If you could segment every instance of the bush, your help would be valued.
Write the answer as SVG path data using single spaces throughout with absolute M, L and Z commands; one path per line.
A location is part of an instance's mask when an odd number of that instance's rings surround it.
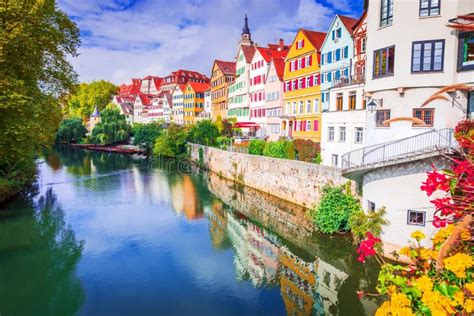
M 321 154 L 319 151 L 316 156 L 313 160 L 312 162 L 316 164 L 320 164 L 322 163 L 322 159 Z
M 107 108 L 100 113 L 101 117 L 100 123 L 95 126 L 92 132 L 91 141 L 96 144 L 111 144 L 124 141 L 128 139 L 131 129 L 126 120 L 124 115 L 122 115 L 118 109 L 113 109 Z
M 216 123 L 214 123 L 210 120 L 201 120 L 196 125 L 192 126 L 189 132 L 189 141 L 194 143 L 203 145 L 208 146 L 213 146 L 217 144 L 217 139 L 220 135 L 219 129 Z
M 87 129 L 83 124 L 82 118 L 74 117 L 72 118 L 67 118 L 62 121 L 56 134 L 56 143 L 64 143 L 68 144 L 73 143 L 80 143 L 81 139 L 85 137 L 87 133 Z
M 263 155 L 263 153 L 266 143 L 264 140 L 254 139 L 249 142 L 249 144 L 248 148 L 249 154 L 256 155 Z
M 172 123 L 156 140 L 153 150 L 154 155 L 161 155 L 169 157 L 178 157 L 182 156 L 186 154 L 186 141 L 188 137 L 188 128 L 184 126 L 179 126 Z
M 298 154 L 298 159 L 302 161 L 309 162 L 313 162 L 314 160 L 320 152 L 320 144 L 308 139 L 297 139 L 293 140 L 294 147 Z
M 326 233 L 331 233 L 349 230 L 349 218 L 353 213 L 361 211 L 359 202 L 347 189 L 345 193 L 342 185 L 335 187 L 326 185 L 322 189 L 322 195 L 320 203 L 315 208 L 310 211 L 310 216 L 321 232 Z
M 142 149 L 146 150 L 146 152 L 151 152 L 153 148 L 155 142 L 158 136 L 163 132 L 164 128 L 162 123 L 158 122 L 157 123 L 143 124 L 134 124 L 133 127 L 134 140 L 133 141 L 134 145 L 138 145 Z
M 385 208 L 383 207 L 375 211 L 364 212 L 362 210 L 352 213 L 349 219 L 349 226 L 353 235 L 354 242 L 358 244 L 364 239 L 366 238 L 366 233 L 369 232 L 376 237 L 380 237 L 382 230 L 382 226 L 386 225 L 390 222 L 383 218 L 386 213 Z
M 293 143 L 289 141 L 278 141 L 276 142 L 267 142 L 263 150 L 263 155 L 266 156 L 277 158 L 290 159 L 294 159 L 295 157 L 295 151 L 293 145 Z
M 225 150 L 227 149 L 229 144 L 231 143 L 232 139 L 229 137 L 223 136 L 219 136 L 218 138 L 217 136 L 216 142 L 218 147 Z

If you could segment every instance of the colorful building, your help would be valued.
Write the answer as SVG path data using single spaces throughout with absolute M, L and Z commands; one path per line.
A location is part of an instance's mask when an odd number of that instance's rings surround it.
M 172 99 L 171 122 L 172 122 L 179 125 L 183 125 L 184 123 L 184 94 L 186 86 L 185 84 L 177 84 L 171 93 Z
M 283 99 L 283 87 L 284 85 L 283 80 L 285 63 L 283 58 L 272 59 L 269 68 L 265 84 L 265 101 L 266 123 L 266 134 L 270 141 L 276 141 L 281 137 L 285 137 L 289 136 L 288 120 L 284 119 L 285 115 L 285 111 Z
M 235 80 L 235 62 L 231 62 L 218 60 L 215 60 L 212 68 L 211 83 L 211 88 L 210 93 L 212 105 L 212 119 L 215 120 L 219 117 L 223 118 L 227 117 L 228 103 L 228 88 L 231 83 Z
M 172 91 L 176 85 L 181 84 L 187 84 L 188 82 L 207 83 L 209 82 L 209 78 L 206 76 L 198 72 L 189 70 L 185 70 L 179 69 L 179 70 L 171 72 L 168 76 L 164 77 L 160 86 L 160 90 L 163 91 L 167 90 L 168 91 Z
M 184 125 L 190 125 L 195 123 L 196 116 L 204 110 L 205 93 L 210 87 L 210 83 L 205 83 L 188 81 L 185 88 L 184 97 L 184 108 L 183 112 L 184 116 Z
M 320 50 L 325 37 L 326 33 L 300 29 L 297 34 L 291 46 L 285 61 L 284 82 L 284 99 L 286 110 L 289 115 L 289 126 L 292 130 L 292 137 L 308 139 L 319 142 L 321 138 L 321 112 L 320 101 L 321 97 L 320 82 Z

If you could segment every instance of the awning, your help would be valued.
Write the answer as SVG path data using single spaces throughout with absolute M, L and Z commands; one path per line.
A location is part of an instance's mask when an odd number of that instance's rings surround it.
M 234 126 L 234 127 L 239 128 L 260 128 L 260 125 L 254 122 L 237 122 Z

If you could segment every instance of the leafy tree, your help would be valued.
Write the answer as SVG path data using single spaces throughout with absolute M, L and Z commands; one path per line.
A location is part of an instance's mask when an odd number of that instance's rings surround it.
M 56 142 L 61 143 L 67 143 L 67 144 L 79 142 L 80 139 L 85 137 L 87 133 L 87 129 L 83 124 L 83 119 L 76 117 L 71 118 L 67 118 L 62 121 L 56 134 Z
M 156 140 L 153 151 L 155 155 L 161 155 L 169 157 L 178 157 L 184 155 L 186 152 L 186 144 L 189 132 L 188 127 L 171 124 Z
M 58 9 L 55 1 L 28 1 L 12 0 L 1 3 L 0 46 L 0 132 L 0 201 L 20 190 L 22 186 L 34 178 L 35 168 L 34 159 L 41 149 L 52 144 L 57 129 L 61 120 L 60 99 L 73 91 L 78 78 L 68 60 L 68 56 L 76 56 L 79 43 L 79 30 L 66 14 Z
M 309 213 L 319 230 L 324 233 L 333 233 L 341 231 L 347 231 L 349 228 L 349 219 L 352 214 L 360 211 L 360 205 L 358 200 L 346 189 L 346 193 L 342 186 L 324 186 L 322 189 L 322 196 L 319 204 L 313 209 Z
M 249 154 L 258 155 L 263 155 L 263 153 L 266 143 L 264 140 L 256 139 L 254 139 L 249 142 L 249 146 L 248 148 Z
M 105 109 L 100 113 L 101 117 L 101 121 L 94 128 L 92 132 L 91 141 L 96 144 L 111 144 L 127 140 L 129 136 L 131 128 L 127 123 L 124 115 L 120 114 L 119 109 Z
M 212 146 L 217 144 L 217 139 L 220 135 L 219 129 L 218 129 L 217 125 L 210 120 L 202 120 L 192 127 L 189 132 L 189 139 L 191 142 L 208 146 Z
M 134 144 L 147 151 L 147 152 L 151 152 L 158 136 L 162 134 L 164 127 L 162 122 L 155 122 L 157 123 L 143 124 L 134 124 L 133 128 L 134 140 Z
M 117 91 L 118 87 L 108 81 L 102 80 L 98 81 L 93 81 L 89 83 L 81 83 L 78 87 L 76 93 L 70 96 L 67 102 L 67 110 L 66 108 L 67 115 L 71 116 L 88 117 L 94 110 L 96 104 L 99 111 L 104 110 L 114 95 Z

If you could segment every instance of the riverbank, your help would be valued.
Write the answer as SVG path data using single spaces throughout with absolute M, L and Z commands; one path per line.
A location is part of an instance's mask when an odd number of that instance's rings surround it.
M 108 145 L 86 144 L 71 144 L 72 148 L 77 148 L 90 150 L 97 151 L 114 153 L 123 154 L 146 154 L 146 152 L 138 147 L 139 146 L 129 145 Z

